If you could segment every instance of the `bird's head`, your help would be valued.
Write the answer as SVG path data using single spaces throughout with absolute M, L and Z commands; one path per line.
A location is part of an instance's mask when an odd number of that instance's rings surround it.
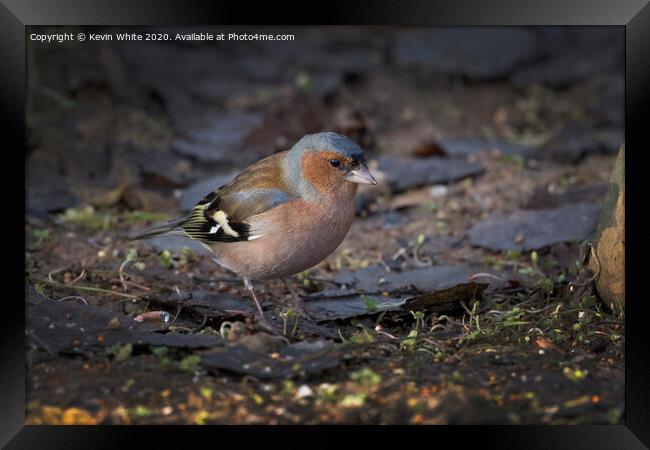
M 367 167 L 365 153 L 357 143 L 345 136 L 332 132 L 323 132 L 305 136 L 296 143 L 289 152 L 289 158 L 299 163 L 299 168 L 303 182 L 310 183 L 318 192 L 336 191 L 352 187 L 351 183 L 355 184 L 378 184 Z

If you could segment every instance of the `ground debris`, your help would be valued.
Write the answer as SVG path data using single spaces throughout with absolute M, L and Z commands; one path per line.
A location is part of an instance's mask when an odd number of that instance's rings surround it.
M 352 294 L 354 295 L 332 298 L 325 298 L 317 300 L 310 300 L 306 303 L 305 308 L 316 320 L 331 320 L 346 319 L 371 314 L 377 314 L 383 311 L 393 311 L 398 310 L 404 304 L 404 300 L 399 297 L 386 297 L 374 295 L 364 295 Z
M 536 189 L 528 200 L 524 205 L 524 209 L 549 209 L 577 203 L 594 203 L 601 202 L 604 198 L 608 188 L 607 183 L 591 183 L 580 185 L 573 185 L 561 190 L 551 184 L 543 185 Z
M 622 132 L 614 130 L 596 130 L 587 123 L 581 122 L 572 122 L 562 127 L 559 132 L 538 148 L 537 148 L 533 154 L 535 158 L 552 160 L 575 164 L 579 162 L 588 154 L 602 153 L 611 155 L 616 154 L 619 148 L 624 142 L 624 137 Z
M 548 209 L 533 211 L 519 211 L 509 216 L 489 218 L 472 226 L 468 232 L 472 244 L 496 251 L 526 251 L 544 248 L 556 243 L 575 241 L 579 241 L 589 238 L 595 231 L 601 208 L 601 204 L 585 203 L 579 203 L 555 209 Z
M 468 281 L 469 276 L 480 270 L 464 266 L 436 266 L 398 271 L 387 271 L 385 266 L 376 264 L 363 269 L 354 270 L 343 270 L 336 275 L 333 280 L 341 285 L 354 286 L 358 292 L 367 293 L 380 293 L 384 292 L 399 293 L 421 293 L 445 289 Z
M 27 110 L 26 274 L 33 287 L 26 292 L 26 422 L 32 424 L 465 424 L 619 424 L 624 422 L 625 321 L 602 308 L 590 289 L 576 289 L 588 272 L 576 272 L 586 247 L 570 241 L 588 233 L 565 235 L 558 231 L 582 229 L 577 214 L 602 202 L 614 152 L 623 140 L 625 77 L 615 61 L 622 61 L 625 35 L 611 27 L 433 30 L 341 28 L 295 29 L 296 41 L 239 43 L 224 47 L 198 42 L 92 43 L 82 46 L 32 46 L 34 59 Z M 297 276 L 305 311 L 300 311 L 278 279 L 254 283 L 267 320 L 262 324 L 240 279 L 216 265 L 202 245 L 179 236 L 132 242 L 125 238 L 157 221 L 180 216 L 255 160 L 289 148 L 305 134 L 328 130 L 341 132 L 361 144 L 378 185 L 359 188 L 355 199 L 358 213 L 343 244 L 322 263 Z M 156 33 L 190 33 L 173 27 L 161 27 Z M 544 244 L 547 248 L 528 253 L 519 250 Z M 210 26 L 195 31 L 214 33 Z
M 167 289 L 147 295 L 144 299 L 152 303 L 170 308 L 181 308 L 194 311 L 198 314 L 216 318 L 225 318 L 237 315 L 254 316 L 256 310 L 249 300 L 213 291 L 198 289 L 194 289 L 190 291 L 180 291 L 180 293 L 172 289 Z
M 518 64 L 535 58 L 535 36 L 528 30 L 516 28 L 502 29 L 493 28 L 489 29 L 474 28 L 458 29 L 447 29 L 413 31 L 402 35 L 395 43 L 393 50 L 398 64 L 409 67 L 416 66 L 428 71 L 465 76 L 474 79 L 492 79 L 507 76 Z
M 307 374 L 311 375 L 318 374 L 325 370 L 337 367 L 340 362 L 340 352 L 332 342 L 321 340 L 310 342 L 304 341 L 288 345 L 281 350 L 270 355 L 253 351 L 243 346 L 239 345 L 209 353 L 202 358 L 202 365 L 209 369 L 218 369 L 245 375 L 251 375 L 261 379 L 295 378 Z
M 410 310 L 417 308 L 440 311 L 457 309 L 461 300 L 468 301 L 479 296 L 489 283 L 484 280 L 473 281 L 468 278 L 477 271 L 467 267 L 437 266 L 426 268 L 387 272 L 384 266 L 376 265 L 354 271 L 342 271 L 333 280 L 346 288 L 339 290 L 329 290 L 313 294 L 310 300 L 306 302 L 306 309 L 318 319 L 323 320 L 343 319 L 388 311 Z
M 598 29 L 570 29 L 549 28 L 538 30 L 540 58 L 516 70 L 512 77 L 513 82 L 522 84 L 535 83 L 560 88 L 593 76 L 617 73 L 623 65 L 624 47 L 620 39 L 615 39 L 613 35 Z
M 52 353 L 87 355 L 91 353 L 105 350 L 112 346 L 125 344 L 163 346 L 179 348 L 209 348 L 223 344 L 219 336 L 209 335 L 185 334 L 169 333 L 166 326 L 159 322 L 139 322 L 130 317 L 126 317 L 120 310 L 90 305 L 60 302 L 45 297 L 37 292 L 33 287 L 28 287 L 26 334 L 34 345 Z
M 410 159 L 391 156 L 382 156 L 379 160 L 379 169 L 386 173 L 388 184 L 394 192 L 401 192 L 413 188 L 428 185 L 447 183 L 483 173 L 484 169 L 479 163 L 469 162 L 463 159 L 440 158 L 434 157 L 423 159 Z
M 196 241 L 180 235 L 160 235 L 141 241 L 144 245 L 153 247 L 155 249 L 161 251 L 167 250 L 173 253 L 179 252 L 186 248 L 190 249 L 193 253 L 209 255 L 210 253 L 205 247 Z
M 510 155 L 518 155 L 524 157 L 530 155 L 531 149 L 517 144 L 502 140 L 494 140 L 475 138 L 469 138 L 467 139 L 449 139 L 441 140 L 435 144 L 446 156 L 453 157 L 466 157 L 484 151 L 497 150 L 503 154 Z
M 206 111 L 207 117 L 197 117 L 196 123 L 192 129 L 184 129 L 183 133 L 187 137 L 176 140 L 172 145 L 172 149 L 180 155 L 192 158 L 204 163 L 214 163 L 235 162 L 238 154 L 237 150 L 241 148 L 241 144 L 248 134 L 261 125 L 263 120 L 260 114 L 250 113 L 231 114 L 226 116 L 212 116 Z
M 26 190 L 27 199 L 26 200 L 26 208 L 29 213 L 38 215 L 42 215 L 49 212 L 58 212 L 75 205 L 79 203 L 80 199 L 72 193 L 67 181 L 62 177 L 57 177 L 49 176 L 46 178 L 40 178 L 40 181 L 31 182 Z

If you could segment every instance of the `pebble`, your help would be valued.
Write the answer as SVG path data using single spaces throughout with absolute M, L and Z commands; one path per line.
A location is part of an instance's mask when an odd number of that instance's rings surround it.
M 297 397 L 302 399 L 303 398 L 309 397 L 313 395 L 313 390 L 307 385 L 302 385 L 298 390 L 296 396 L 297 394 Z

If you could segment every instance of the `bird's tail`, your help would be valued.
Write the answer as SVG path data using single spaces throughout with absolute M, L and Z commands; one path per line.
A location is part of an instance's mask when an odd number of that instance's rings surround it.
M 129 236 L 129 240 L 137 240 L 144 239 L 152 237 L 163 234 L 172 233 L 181 233 L 182 231 L 181 226 L 187 221 L 187 217 L 182 217 L 174 219 L 168 221 L 157 224 L 149 228 L 135 233 Z

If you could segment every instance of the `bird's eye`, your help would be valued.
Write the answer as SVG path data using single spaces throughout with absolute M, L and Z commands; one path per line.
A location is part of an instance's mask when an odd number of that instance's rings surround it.
M 340 167 L 341 163 L 340 160 L 334 159 L 333 158 L 330 162 L 331 165 L 336 168 Z

